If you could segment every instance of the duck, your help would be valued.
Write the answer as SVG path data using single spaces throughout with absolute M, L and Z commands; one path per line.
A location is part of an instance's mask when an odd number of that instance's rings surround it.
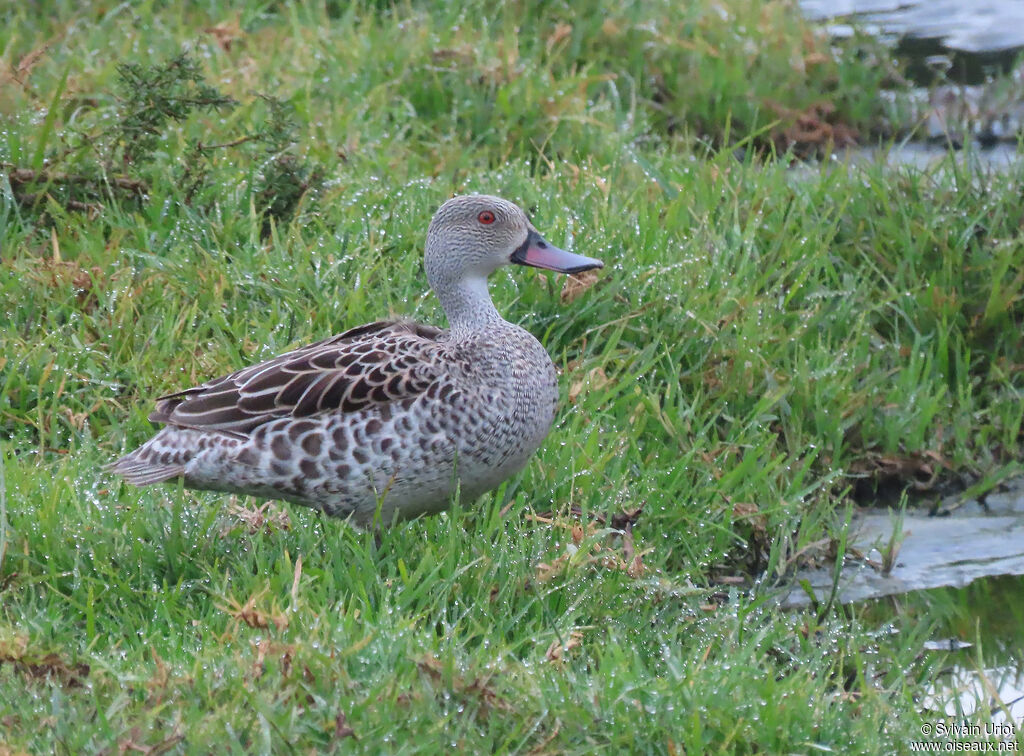
M 604 267 L 602 261 L 561 249 L 546 241 L 517 204 L 493 195 L 464 195 L 444 201 L 428 225 L 424 255 L 426 277 L 448 320 L 447 330 L 403 319 L 379 320 L 157 399 L 149 420 L 164 427 L 142 445 L 107 467 L 135 487 L 170 481 L 188 488 L 246 495 L 295 503 L 344 519 L 359 528 L 388 527 L 398 522 L 444 511 L 457 499 L 470 502 L 522 470 L 546 438 L 556 415 L 559 394 L 556 369 L 545 347 L 527 330 L 502 318 L 489 295 L 487 280 L 496 270 L 512 264 L 571 274 Z

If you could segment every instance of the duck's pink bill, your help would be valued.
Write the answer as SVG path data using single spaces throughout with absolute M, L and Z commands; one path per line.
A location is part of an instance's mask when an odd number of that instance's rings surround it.
M 548 243 L 537 231 L 530 230 L 526 240 L 511 256 L 511 261 L 515 263 L 563 273 L 571 274 L 603 267 L 603 261 L 566 251 Z

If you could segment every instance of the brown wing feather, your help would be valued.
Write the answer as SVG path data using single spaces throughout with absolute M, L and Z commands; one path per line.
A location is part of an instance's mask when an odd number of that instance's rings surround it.
M 288 416 L 301 417 L 328 410 L 351 412 L 376 404 L 384 404 L 417 396 L 441 377 L 438 358 L 440 329 L 404 321 L 379 321 L 343 333 L 183 391 L 160 397 L 150 420 L 159 423 L 245 434 L 271 419 Z

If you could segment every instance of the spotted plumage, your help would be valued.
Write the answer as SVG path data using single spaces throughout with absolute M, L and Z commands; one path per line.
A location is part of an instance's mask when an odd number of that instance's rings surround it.
M 445 509 L 457 489 L 467 501 L 494 487 L 522 468 L 543 441 L 553 421 L 558 393 L 555 369 L 542 345 L 525 330 L 500 318 L 485 287 L 487 275 L 510 262 L 571 273 L 601 266 L 599 261 L 560 250 L 545 242 L 516 205 L 495 197 L 468 196 L 451 199 L 439 209 L 428 229 L 425 262 L 428 279 L 449 318 L 449 331 L 406 321 L 378 321 L 157 400 L 151 420 L 166 425 L 154 438 L 110 466 L 132 484 L 141 485 L 183 478 L 187 487 L 286 499 L 365 526 L 377 521 L 383 524 Z

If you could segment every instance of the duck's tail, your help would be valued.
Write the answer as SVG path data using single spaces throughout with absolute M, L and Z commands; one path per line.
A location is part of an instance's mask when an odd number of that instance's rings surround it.
M 138 448 L 114 462 L 104 466 L 104 470 L 120 475 L 128 482 L 136 486 L 144 486 L 177 478 L 184 477 L 187 464 L 193 456 L 193 449 L 173 443 L 174 438 L 166 438 L 169 429 L 165 429 Z
M 112 463 L 104 465 L 103 469 L 120 475 L 129 483 L 136 486 L 144 486 L 185 476 L 185 464 L 162 464 L 140 457 L 139 453 L 146 447 L 142 447 L 124 456 Z

